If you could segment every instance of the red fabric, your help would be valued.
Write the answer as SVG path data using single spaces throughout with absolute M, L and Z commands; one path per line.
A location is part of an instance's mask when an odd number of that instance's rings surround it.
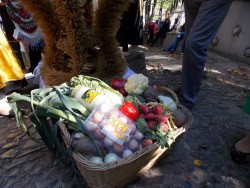
M 156 34 L 158 30 L 158 27 L 156 23 L 152 21 L 150 23 L 149 21 L 146 25 L 146 29 L 153 30 L 154 32 L 154 34 Z

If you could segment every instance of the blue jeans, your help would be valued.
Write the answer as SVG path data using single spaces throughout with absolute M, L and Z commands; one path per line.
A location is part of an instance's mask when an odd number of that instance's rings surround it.
M 182 70 L 182 76 L 181 93 L 180 102 L 186 107 L 191 109 L 197 100 L 197 95 L 199 91 L 201 83 L 202 76 L 207 58 L 207 50 L 209 45 L 214 38 L 230 7 L 232 0 L 184 0 L 185 16 L 185 30 L 186 34 L 185 45 L 185 51 L 183 59 Z
M 180 41 L 184 38 L 185 38 L 185 32 L 179 32 L 176 36 L 174 40 L 171 45 L 167 48 L 165 50 L 169 52 L 171 52 L 169 51 L 175 52 L 177 48 Z M 184 51 L 185 43 L 185 41 L 182 46 L 182 50 L 181 53 L 185 52 Z

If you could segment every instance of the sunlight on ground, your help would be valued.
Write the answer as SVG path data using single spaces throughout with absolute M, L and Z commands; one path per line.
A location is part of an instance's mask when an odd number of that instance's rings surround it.
M 150 169 L 150 173 L 147 173 L 143 174 L 144 177 L 149 178 L 159 177 L 163 176 L 163 174 L 160 170 L 155 168 L 154 171 L 151 171 Z
M 244 89 L 248 87 L 247 85 L 243 85 L 238 83 L 234 83 L 233 81 L 229 81 L 221 78 L 218 78 L 218 80 L 229 85 L 236 86 L 234 87 L 239 87 Z
M 207 69 L 204 71 L 212 72 L 212 73 L 225 75 L 225 74 L 217 70 L 213 69 Z
M 153 61 L 158 60 L 168 60 L 169 58 L 164 56 L 158 55 L 151 55 L 147 57 L 147 60 L 155 60 Z
M 140 45 L 137 47 L 148 50 L 148 47 Z M 129 47 L 131 46 L 130 44 Z

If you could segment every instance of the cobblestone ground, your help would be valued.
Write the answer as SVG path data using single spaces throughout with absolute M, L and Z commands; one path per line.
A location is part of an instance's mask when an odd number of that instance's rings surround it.
M 250 187 L 250 164 L 238 165 L 232 162 L 230 156 L 230 150 L 234 143 L 245 135 L 247 131 L 250 131 L 250 116 L 242 111 L 241 106 L 246 102 L 246 96 L 250 94 L 250 69 L 249 64 L 228 59 L 209 52 L 209 58 L 206 64 L 206 68 L 201 89 L 199 95 L 199 101 L 193 111 L 194 124 L 174 143 L 169 154 L 161 160 L 153 167 L 142 175 L 134 182 L 128 185 L 127 188 L 137 188 L 156 187 L 163 188 L 168 187 L 172 188 L 209 187 L 245 188 Z M 72 167 L 69 163 L 64 163 L 59 160 L 39 142 L 31 139 L 23 134 L 22 130 L 16 126 L 14 118 L 7 118 L 5 117 L 0 119 L 0 144 L 1 148 L 0 153 L 0 187 L 7 188 L 32 188 L 87 187 L 86 183 L 77 171 L 76 176 Z M 168 55 L 155 48 L 148 49 L 143 47 L 138 50 L 145 51 L 147 67 L 147 75 L 150 80 L 150 84 L 162 85 L 174 90 L 180 87 L 181 63 L 182 57 L 178 55 Z M 194 160 L 201 160 L 201 166 L 194 165 Z M 24 110 L 30 107 L 24 105 Z M 35 131 L 33 131 L 36 138 Z

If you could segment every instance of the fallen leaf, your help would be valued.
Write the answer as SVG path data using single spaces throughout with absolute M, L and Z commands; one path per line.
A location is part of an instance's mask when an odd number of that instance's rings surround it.
M 199 168 L 202 164 L 201 160 L 196 159 L 195 161 L 194 159 L 194 165 L 199 166 Z

